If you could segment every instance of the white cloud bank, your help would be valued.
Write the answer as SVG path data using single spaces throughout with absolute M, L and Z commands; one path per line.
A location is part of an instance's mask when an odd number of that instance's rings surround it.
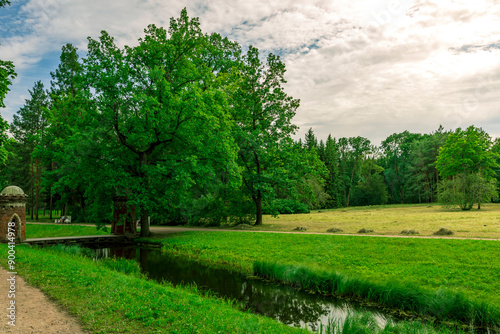
M 0 40 L 0 59 L 10 59 L 15 61 L 19 75 L 6 101 L 8 108 L 1 112 L 9 121 L 32 85 L 38 70 L 41 80 L 48 82 L 48 72 L 55 70 L 40 67 L 56 54 L 64 43 L 71 42 L 84 51 L 87 36 L 98 37 L 100 30 L 107 30 L 121 45 L 134 44 L 149 23 L 167 26 L 170 18 L 178 16 L 182 7 L 187 7 L 189 15 L 199 17 L 205 32 L 217 31 L 244 46 L 255 45 L 263 52 L 278 52 L 287 64 L 288 93 L 302 101 L 294 122 L 301 127 L 300 136 L 312 126 L 319 138 L 325 138 L 330 133 L 334 136 L 365 136 L 377 144 L 392 133 L 406 130 L 423 133 L 431 132 L 441 124 L 448 128 L 473 124 L 482 127 L 493 136 L 500 136 L 500 118 L 498 114 L 500 98 L 500 5 L 490 1 L 455 1 L 451 3 L 434 0 L 409 1 L 337 0 L 240 1 L 222 0 L 203 1 L 117 0 L 111 1 L 83 0 L 29 0 L 18 9 L 13 8 L 0 11 L 17 11 L 10 19 L 0 23 L 3 33 L 9 24 L 19 27 Z M 51 62 L 57 64 L 57 56 Z

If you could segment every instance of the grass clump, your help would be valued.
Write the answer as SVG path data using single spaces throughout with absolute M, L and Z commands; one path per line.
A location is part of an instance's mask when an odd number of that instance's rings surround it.
M 82 247 L 79 245 L 70 245 L 59 244 L 48 247 L 47 249 L 50 249 L 51 251 L 64 253 L 72 255 L 88 255 L 88 254 L 90 250 Z
M 349 312 L 344 320 L 336 319 L 329 319 L 328 323 L 329 324 L 320 329 L 319 333 L 326 334 L 390 334 L 403 333 L 426 334 L 465 334 L 464 330 L 447 327 L 442 325 L 425 324 L 417 321 L 398 321 L 397 323 L 389 321 L 384 325 L 382 326 L 378 323 L 376 318 L 372 314 L 364 312 Z
M 293 231 L 307 231 L 307 228 L 305 227 L 297 227 L 292 230 Z
M 369 229 L 364 228 L 360 229 L 357 233 L 362 234 L 369 233 L 373 233 L 374 231 L 373 229 Z
M 327 231 L 327 232 L 332 233 L 336 233 L 343 232 L 343 230 L 339 228 L 335 228 L 335 227 L 333 228 L 329 228 Z
M 141 278 L 146 277 L 141 273 L 141 269 L 139 263 L 135 261 L 122 258 L 102 258 L 95 262 L 96 264 L 101 265 L 115 271 L 129 275 L 134 276 Z M 69 245 L 60 244 L 52 246 L 45 248 L 52 252 L 62 253 L 75 256 L 83 256 L 88 258 L 95 259 L 95 253 L 90 249 L 82 247 L 79 245 Z
M 239 224 L 233 227 L 234 230 L 249 230 L 253 229 L 253 226 L 248 224 L 242 223 L 243 224 Z
M 100 264 L 110 269 L 124 274 L 142 278 L 146 277 L 141 272 L 140 266 L 138 262 L 121 258 L 105 258 L 99 260 Z
M 418 235 L 419 233 L 419 232 L 413 229 L 408 230 L 404 229 L 406 230 L 402 230 L 401 233 L 403 235 Z
M 439 230 L 433 233 L 433 235 L 440 236 L 453 235 L 454 233 L 454 232 L 446 228 L 440 228 Z

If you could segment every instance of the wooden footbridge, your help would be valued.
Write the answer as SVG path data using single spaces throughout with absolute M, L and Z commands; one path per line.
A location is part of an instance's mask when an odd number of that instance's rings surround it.
M 132 239 L 131 239 L 125 235 L 93 235 L 91 236 L 75 236 L 63 237 L 43 238 L 39 238 L 25 239 L 23 243 L 31 245 L 38 245 L 43 246 L 59 244 L 67 244 L 65 245 L 78 244 L 83 246 L 104 245 L 112 245 L 132 243 Z

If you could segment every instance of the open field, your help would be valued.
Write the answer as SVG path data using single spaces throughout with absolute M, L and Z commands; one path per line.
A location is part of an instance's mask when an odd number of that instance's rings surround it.
M 282 215 L 275 217 L 266 214 L 263 218 L 263 225 L 254 227 L 246 226 L 251 231 L 285 231 L 289 232 L 298 227 L 305 227 L 308 233 L 326 233 L 329 228 L 338 228 L 343 231 L 337 234 L 356 234 L 361 228 L 373 230 L 372 235 L 401 235 L 402 230 L 413 230 L 418 231 L 420 236 L 430 236 L 441 228 L 446 228 L 454 232 L 453 236 L 463 238 L 485 238 L 500 239 L 500 203 L 491 203 L 482 206 L 481 210 L 473 209 L 469 211 L 463 211 L 459 209 L 446 209 L 437 204 L 420 204 L 375 206 L 367 207 L 355 207 L 327 210 L 317 210 L 307 214 Z M 27 230 L 28 238 L 34 238 L 54 236 L 64 236 L 57 231 L 61 231 L 66 236 L 90 234 L 106 234 L 110 232 L 97 231 L 94 226 L 89 226 L 88 230 L 81 230 L 72 225 L 35 225 L 28 222 L 29 226 Z M 40 222 L 49 222 L 41 216 Z M 67 234 L 69 233 L 85 233 L 83 234 Z M 222 228 L 231 229 L 227 226 Z
M 474 209 L 467 211 L 463 211 L 459 209 L 446 209 L 437 204 L 413 205 L 395 205 L 364 207 L 353 207 L 340 209 L 313 211 L 307 214 L 281 215 L 275 218 L 271 216 L 264 216 L 264 224 L 259 227 L 253 227 L 254 230 L 279 231 L 290 231 L 297 227 L 306 227 L 308 232 L 325 232 L 331 228 L 341 228 L 345 234 L 355 234 L 362 228 L 374 230 L 372 234 L 387 235 L 399 235 L 402 230 L 416 230 L 420 235 L 429 236 L 443 227 L 452 230 L 455 237 L 500 238 L 500 203 L 484 204 L 480 210 Z

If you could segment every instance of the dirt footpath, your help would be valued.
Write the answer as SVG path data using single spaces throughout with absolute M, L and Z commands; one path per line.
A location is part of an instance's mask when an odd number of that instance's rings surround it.
M 9 279 L 12 277 L 4 268 L 0 267 L 0 333 L 33 334 L 87 334 L 88 332 L 82 330 L 76 319 L 72 317 L 58 307 L 54 302 L 50 300 L 39 290 L 30 286 L 19 276 L 15 275 L 15 298 L 9 298 L 9 293 L 11 286 Z M 12 312 L 8 310 L 11 300 L 15 300 L 15 326 L 8 324 L 11 319 L 7 316 Z

